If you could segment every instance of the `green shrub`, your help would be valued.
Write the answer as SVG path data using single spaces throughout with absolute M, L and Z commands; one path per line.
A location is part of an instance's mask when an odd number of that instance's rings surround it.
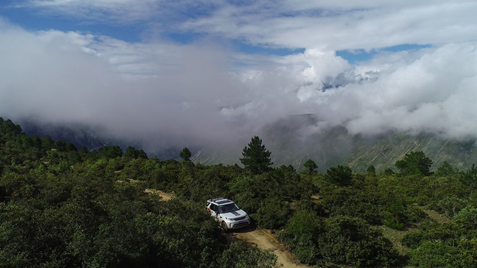
M 277 263 L 277 256 L 270 252 L 266 251 L 262 251 L 255 247 L 253 247 L 241 241 L 238 241 L 231 244 L 223 253 L 219 261 L 218 268 L 246 268 L 250 267 L 265 268 L 270 268 L 279 267 Z
M 384 222 L 384 225 L 388 227 L 393 229 L 400 230 L 404 229 L 404 223 L 400 223 L 397 219 L 391 217 L 393 216 L 389 215 Z
M 320 218 L 310 211 L 302 210 L 298 210 L 290 219 L 283 231 L 278 234 L 280 240 L 288 245 L 290 249 L 294 252 L 301 263 L 310 264 L 316 264 L 321 257 L 318 247 L 317 238 L 325 231 L 323 219 Z
M 417 249 L 420 244 L 424 234 L 421 232 L 413 232 L 406 234 L 402 239 L 401 243 L 405 246 L 412 249 Z
M 278 197 L 271 198 L 265 199 L 255 215 L 253 215 L 255 219 L 262 228 L 272 229 L 276 229 L 284 227 L 288 221 L 288 217 L 290 213 L 289 205 L 287 202 L 281 201 Z
M 393 249 L 393 245 L 388 239 L 384 238 L 380 232 L 372 228 L 362 219 L 340 216 L 324 220 L 306 211 L 299 211 L 291 218 L 284 231 L 281 232 L 279 237 L 287 244 L 301 262 L 312 265 L 326 266 L 331 264 L 344 265 L 356 267 L 391 267 L 396 264 L 397 258 L 397 252 Z
M 422 220 L 421 221 L 418 226 L 419 229 L 423 231 L 426 231 L 435 228 L 437 228 L 439 225 L 436 220 L 430 218 L 426 218 Z
M 476 208 L 472 206 L 468 206 L 460 210 L 458 214 L 454 216 L 455 221 L 462 226 L 467 229 L 477 229 L 477 208 Z
M 330 182 L 339 186 L 346 186 L 351 184 L 353 177 L 351 168 L 348 166 L 343 166 L 339 165 L 336 167 L 332 167 L 328 169 L 325 175 L 325 178 Z
M 402 202 L 395 202 L 389 207 L 388 212 L 386 216 L 386 218 L 384 222 L 385 226 L 386 226 L 393 229 L 401 230 L 405 227 L 404 226 L 405 217 L 403 213 L 404 212 L 406 208 L 403 204 Z
M 318 238 L 318 242 L 321 254 L 323 258 L 320 263 L 324 264 L 329 262 L 344 265 L 350 265 L 354 267 L 391 267 L 395 265 L 397 261 L 397 252 L 393 249 L 393 245 L 388 239 L 384 238 L 380 232 L 372 228 L 363 220 L 357 218 L 343 217 L 335 217 L 326 220 L 326 231 Z
M 329 212 L 331 216 L 341 216 L 358 217 L 365 220 L 370 224 L 379 225 L 383 223 L 383 218 L 386 208 L 387 197 L 381 193 L 376 191 L 365 191 L 350 187 L 340 187 L 342 188 L 337 188 L 329 192 L 324 198 L 323 205 Z
M 414 265 L 418 267 L 428 268 L 443 267 L 452 267 L 451 262 L 453 258 L 452 256 L 458 252 L 456 248 L 447 245 L 442 243 L 426 241 L 421 244 L 417 249 L 410 251 L 410 264 Z
M 459 245 L 457 254 L 453 255 L 453 262 L 452 262 L 454 267 L 473 268 L 477 267 L 477 239 L 472 239 L 470 240 L 463 240 Z
M 448 196 L 444 198 L 439 200 L 438 200 L 432 208 L 438 212 L 441 213 L 445 214 L 447 217 L 451 218 L 455 216 L 460 210 L 467 206 L 468 202 L 468 200 L 462 199 L 455 196 Z
M 404 216 L 406 219 L 406 223 L 417 223 L 425 219 L 429 218 L 429 216 L 421 209 L 417 207 L 413 206 L 408 206 L 404 212 L 403 211 Z

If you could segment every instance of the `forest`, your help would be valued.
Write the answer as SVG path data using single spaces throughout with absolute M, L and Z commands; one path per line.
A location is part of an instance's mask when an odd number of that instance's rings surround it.
M 370 165 L 365 173 L 356 173 L 348 166 L 331 167 L 323 174 L 316 172 L 319 164 L 310 159 L 304 165 L 304 171 L 299 172 L 290 165 L 273 166 L 269 152 L 259 137 L 253 137 L 243 150 L 242 165 L 204 165 L 190 161 L 191 152 L 186 148 L 180 153 L 182 161 L 149 157 L 144 151 L 129 147 L 124 151 L 118 146 L 108 146 L 92 151 L 85 147 L 79 148 L 68 142 L 24 134 L 20 126 L 7 119 L 0 118 L 0 267 L 279 267 L 276 256 L 244 242 L 227 243 L 224 233 L 205 209 L 205 199 L 225 197 L 233 200 L 250 215 L 255 225 L 269 230 L 301 263 L 317 267 L 477 267 L 477 167 L 473 165 L 462 171 L 445 162 L 439 167 L 432 167 L 432 161 L 422 151 L 410 152 L 392 166 L 380 171 Z M 162 203 L 160 195 L 145 193 L 146 188 L 175 194 L 176 198 Z

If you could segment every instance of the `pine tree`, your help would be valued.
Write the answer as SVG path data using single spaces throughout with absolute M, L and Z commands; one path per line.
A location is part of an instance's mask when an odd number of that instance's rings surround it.
M 190 161 L 191 154 L 190 150 L 186 147 L 181 151 L 180 156 L 184 161 Z
M 262 140 L 258 136 L 254 136 L 251 140 L 247 147 L 244 148 L 242 154 L 244 158 L 240 158 L 241 163 L 245 166 L 245 168 L 249 170 L 254 174 L 260 174 L 269 171 L 271 168 L 272 163 L 270 157 L 271 153 L 266 149 L 264 145 L 262 145 Z
M 318 166 L 313 160 L 310 159 L 304 163 L 304 167 L 306 168 L 309 175 L 311 175 L 315 173 L 316 173 L 316 168 L 317 170 Z

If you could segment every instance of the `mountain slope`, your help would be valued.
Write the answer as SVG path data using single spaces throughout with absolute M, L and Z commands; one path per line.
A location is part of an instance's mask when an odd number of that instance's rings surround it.
M 395 169 L 394 163 L 408 153 L 412 151 L 423 151 L 434 163 L 431 169 L 435 170 L 445 161 L 460 169 L 466 169 L 477 162 L 477 152 L 474 139 L 456 140 L 441 137 L 437 135 L 428 133 L 413 135 L 403 133 L 393 132 L 372 136 L 350 134 L 345 127 L 320 127 L 320 120 L 314 115 L 307 114 L 290 116 L 265 127 L 259 135 L 263 140 L 267 149 L 272 152 L 271 156 L 275 166 L 286 165 L 292 165 L 298 170 L 303 170 L 303 165 L 308 159 L 312 159 L 319 166 L 318 171 L 324 173 L 328 168 L 338 165 L 348 165 L 356 172 L 364 172 L 368 166 L 374 165 L 379 173 L 389 167 Z M 90 149 L 99 148 L 106 145 L 118 145 L 124 149 L 128 146 L 133 146 L 161 159 L 179 159 L 179 153 L 182 148 L 172 147 L 166 149 L 152 148 L 142 148 L 140 144 L 128 142 L 101 136 L 93 128 L 86 126 L 73 126 L 55 125 L 43 126 L 30 122 L 20 122 L 24 132 L 30 135 L 44 136 L 49 135 L 54 139 L 61 139 L 75 144 L 79 150 L 83 145 Z M 206 164 L 215 164 L 222 163 L 226 165 L 240 164 L 241 152 L 250 140 L 241 145 L 232 140 L 229 145 L 217 147 L 190 148 L 193 155 L 191 159 L 196 163 Z
M 319 166 L 318 171 L 325 172 L 328 168 L 338 165 L 348 165 L 356 172 L 365 172 L 368 166 L 374 165 L 379 173 L 389 167 L 396 170 L 394 165 L 396 161 L 402 159 L 406 153 L 413 151 L 423 151 L 434 163 L 431 169 L 435 170 L 445 161 L 460 169 L 466 169 L 473 163 L 477 163 L 477 152 L 474 139 L 456 140 L 445 138 L 429 133 L 414 135 L 396 132 L 389 132 L 384 134 L 371 136 L 363 135 L 351 135 L 345 127 L 318 128 L 320 121 L 313 115 L 296 115 L 278 121 L 266 127 L 260 135 L 267 149 L 272 152 L 271 156 L 275 166 L 284 165 L 291 165 L 300 170 L 304 169 L 303 165 L 308 159 L 312 159 Z M 213 150 L 209 148 L 204 148 L 195 153 L 192 160 L 205 164 L 214 164 L 218 163 L 231 164 L 240 163 L 242 148 Z

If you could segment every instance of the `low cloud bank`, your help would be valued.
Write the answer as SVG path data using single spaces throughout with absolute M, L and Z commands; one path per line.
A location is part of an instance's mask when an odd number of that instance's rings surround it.
M 177 45 L 160 41 L 145 43 L 129 43 L 106 37 L 80 33 L 54 31 L 30 32 L 0 20 L 0 75 L 0 116 L 17 120 L 31 119 L 46 123 L 79 123 L 100 127 L 104 134 L 120 139 L 137 140 L 148 147 L 193 146 L 227 146 L 237 142 L 244 144 L 254 135 L 262 133 L 263 128 L 291 115 L 314 114 L 318 120 L 298 131 L 304 135 L 313 135 L 328 127 L 345 126 L 350 133 L 377 134 L 392 130 L 414 133 L 429 132 L 452 138 L 477 137 L 477 90 L 477 55 L 475 43 L 455 43 L 412 51 L 378 53 L 372 60 L 354 66 L 331 52 L 309 49 L 302 53 L 285 56 L 256 56 L 244 55 L 213 41 L 204 40 L 188 45 Z

